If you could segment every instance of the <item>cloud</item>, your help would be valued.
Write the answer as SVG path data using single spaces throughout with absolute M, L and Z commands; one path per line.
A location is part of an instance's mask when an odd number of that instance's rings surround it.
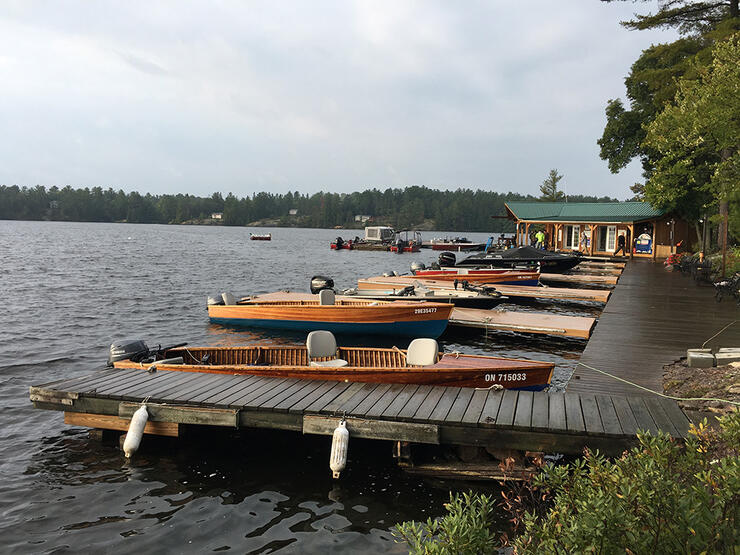
M 215 190 L 243 195 L 259 190 L 351 191 L 370 186 L 425 184 L 446 187 L 464 186 L 535 193 L 550 168 L 557 167 L 573 192 L 629 196 L 629 186 L 640 177 L 635 166 L 614 177 L 599 158 L 595 141 L 602 133 L 606 100 L 623 95 L 623 79 L 638 54 L 651 43 L 674 39 L 670 33 L 629 32 L 618 25 L 633 9 L 618 3 L 553 3 L 546 0 L 459 3 L 319 0 L 312 2 L 220 2 L 203 4 L 86 2 L 45 3 L 27 2 L 0 6 L 0 118 L 5 132 L 0 136 L 0 183 L 123 187 L 152 193 L 179 192 L 208 195 Z

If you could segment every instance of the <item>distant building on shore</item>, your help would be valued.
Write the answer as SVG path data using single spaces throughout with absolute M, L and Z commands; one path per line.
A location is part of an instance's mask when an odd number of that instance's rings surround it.
M 365 223 L 368 221 L 372 220 L 372 216 L 368 215 L 355 215 L 354 217 L 354 221 L 357 222 L 361 223 Z
M 215 212 L 211 214 L 211 219 L 216 220 L 222 220 L 223 218 L 223 213 L 219 212 Z

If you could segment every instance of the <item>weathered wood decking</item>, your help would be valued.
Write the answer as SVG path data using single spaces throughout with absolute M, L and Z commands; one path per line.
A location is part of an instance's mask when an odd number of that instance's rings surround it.
M 581 357 L 581 362 L 657 391 L 662 391 L 662 367 L 686 356 L 686 349 L 698 347 L 727 324 L 739 319 L 740 314 L 734 302 L 715 303 L 713 287 L 707 285 L 699 286 L 689 277 L 677 272 L 666 271 L 661 264 L 634 260 L 627 265 L 601 316 Z M 567 388 L 568 392 L 587 394 L 607 392 L 618 395 L 651 395 L 646 392 L 590 370 L 579 365 Z M 706 347 L 740 346 L 740 324 L 734 324 Z
M 435 444 L 492 446 L 498 448 L 580 453 L 586 445 L 608 453 L 616 453 L 633 443 L 637 429 L 655 431 L 661 429 L 676 437 L 685 437 L 689 421 L 674 403 L 655 398 L 627 398 L 608 395 L 481 390 L 453 387 L 352 383 L 205 374 L 199 375 L 185 372 L 108 369 L 79 378 L 31 387 L 30 398 L 38 408 L 65 411 L 65 421 L 72 424 L 114 429 L 126 429 L 129 419 L 140 402 L 146 399 L 152 423 L 201 424 L 218 426 L 270 428 L 330 435 L 342 416 L 346 416 L 352 437 Z M 175 436 L 178 429 L 164 428 L 158 432 L 155 427 L 149 432 Z

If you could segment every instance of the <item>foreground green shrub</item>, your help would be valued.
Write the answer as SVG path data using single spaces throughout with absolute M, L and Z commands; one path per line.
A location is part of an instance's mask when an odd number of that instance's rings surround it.
M 463 494 L 450 495 L 450 502 L 445 504 L 448 514 L 438 519 L 429 518 L 425 523 L 405 522 L 396 526 L 393 535 L 409 544 L 410 552 L 418 554 L 479 554 L 495 552 L 498 541 L 496 535 L 491 529 L 495 507 L 492 497 L 480 494 L 467 493 Z
M 719 428 L 693 427 L 685 445 L 674 441 L 666 435 L 639 434 L 639 445 L 613 461 L 587 451 L 584 457 L 568 465 L 547 465 L 532 481 L 521 486 L 529 494 L 516 493 L 515 499 L 527 499 L 529 507 L 512 503 L 512 495 L 505 495 L 499 508 L 513 516 L 515 538 L 511 543 L 517 553 L 704 553 L 740 553 L 740 411 L 721 418 Z M 493 515 L 490 497 L 474 495 L 455 496 L 447 506 L 449 514 L 436 521 L 429 520 L 426 524 L 405 523 L 397 527 L 397 536 L 407 541 L 412 553 L 488 553 L 495 551 L 492 531 Z M 548 504 L 532 506 L 532 499 L 546 500 Z

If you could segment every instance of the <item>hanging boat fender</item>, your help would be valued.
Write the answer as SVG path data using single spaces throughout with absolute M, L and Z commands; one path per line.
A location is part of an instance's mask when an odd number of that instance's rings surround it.
M 332 470 L 334 479 L 338 479 L 341 473 L 346 467 L 348 447 L 349 437 L 349 432 L 346 427 L 346 422 L 343 418 L 333 433 L 330 461 L 330 469 Z
M 126 458 L 130 458 L 139 448 L 142 438 L 144 429 L 148 419 L 148 413 L 145 404 L 142 404 L 140 408 L 133 414 L 124 442 L 123 448 Z

